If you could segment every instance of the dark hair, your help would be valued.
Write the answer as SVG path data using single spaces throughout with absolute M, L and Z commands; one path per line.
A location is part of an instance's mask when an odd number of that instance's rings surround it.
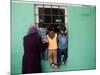
M 54 27 L 50 25 L 49 24 L 48 31 L 54 31 Z
M 38 25 L 40 27 L 44 27 L 44 25 L 41 21 Z
M 66 28 L 63 24 L 61 27 L 60 25 L 60 30 L 66 31 Z

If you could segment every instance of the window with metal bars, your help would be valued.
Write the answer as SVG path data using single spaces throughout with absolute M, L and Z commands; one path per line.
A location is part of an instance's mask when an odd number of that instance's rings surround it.
M 59 28 L 61 25 L 66 25 L 67 24 L 67 21 L 66 20 L 67 20 L 67 16 L 65 10 L 67 9 L 66 8 L 58 5 L 44 5 L 44 4 L 43 5 L 41 4 L 41 5 L 35 5 L 36 8 L 35 17 L 36 17 L 36 20 L 35 23 L 39 25 L 40 24 L 41 26 L 45 27 L 45 26 L 50 25 L 53 26 L 56 31 L 58 31 L 59 30 Z M 40 23 L 42 23 L 40 24 Z M 42 25 L 41 24 L 42 24 Z

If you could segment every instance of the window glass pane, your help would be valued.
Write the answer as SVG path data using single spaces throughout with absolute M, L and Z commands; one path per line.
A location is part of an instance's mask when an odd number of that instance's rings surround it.
M 65 16 L 60 16 L 60 23 L 65 23 Z
M 51 8 L 44 8 L 44 14 L 48 14 L 51 15 Z
M 57 8 L 52 8 L 52 15 L 59 15 L 59 9 Z
M 39 8 L 39 14 L 43 14 L 44 12 L 43 8 Z
M 65 15 L 65 10 L 64 9 L 60 9 L 60 11 L 59 9 L 60 15 Z
M 39 23 L 43 23 L 44 21 L 44 16 L 43 15 L 39 15 Z
M 44 15 L 44 23 L 51 23 L 51 16 L 48 16 Z
M 59 16 L 52 16 L 52 23 L 60 23 L 60 21 Z

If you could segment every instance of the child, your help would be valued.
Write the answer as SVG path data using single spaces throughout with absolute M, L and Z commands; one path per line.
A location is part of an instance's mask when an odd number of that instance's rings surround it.
M 60 28 L 60 32 L 58 36 L 58 42 L 59 40 L 58 45 L 59 45 L 58 54 L 58 62 L 60 66 L 63 62 L 65 65 L 67 60 L 68 54 L 68 35 L 69 34 L 65 33 L 66 29 L 65 26 L 63 26 Z M 63 58 L 62 56 L 63 54 Z M 62 60 L 61 61 L 61 59 L 62 59 Z
M 48 58 L 49 62 L 52 67 L 57 68 L 57 47 L 58 49 L 57 42 L 57 33 L 56 33 L 52 30 L 54 29 L 50 27 L 49 30 L 48 35 L 47 33 L 48 45 Z
M 48 45 L 47 41 L 48 42 L 46 35 L 47 31 L 46 27 L 43 27 L 45 26 L 41 23 L 39 23 L 38 31 L 40 38 L 41 36 L 42 42 L 42 46 L 41 57 L 43 60 L 47 60 L 47 50 L 46 50 Z

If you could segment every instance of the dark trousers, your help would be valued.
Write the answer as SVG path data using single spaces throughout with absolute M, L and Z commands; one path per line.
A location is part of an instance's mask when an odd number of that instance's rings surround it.
M 48 54 L 47 49 L 41 52 L 41 59 L 44 60 L 48 60 Z
M 68 49 L 58 49 L 58 54 L 57 52 L 58 56 L 57 59 L 58 57 L 58 65 L 59 67 L 62 63 L 63 61 L 65 65 L 66 64 L 68 56 Z M 64 55 L 63 59 L 62 56 L 62 55 Z M 62 58 L 63 60 L 64 61 L 61 60 Z
M 47 60 L 48 58 L 47 50 L 48 44 L 49 43 L 42 43 L 42 46 L 41 57 L 42 60 Z

